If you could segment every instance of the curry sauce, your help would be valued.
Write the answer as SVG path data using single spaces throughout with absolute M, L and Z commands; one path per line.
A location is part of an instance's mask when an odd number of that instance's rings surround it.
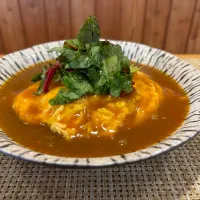
M 0 125 L 7 135 L 20 144 L 36 151 L 53 155 L 72 157 L 97 157 L 124 154 L 145 148 L 164 139 L 175 131 L 183 122 L 188 112 L 189 107 L 188 98 L 179 85 L 173 80 L 166 75 L 155 69 L 147 66 L 142 67 L 141 72 L 148 75 L 162 90 L 162 101 L 159 102 L 159 106 L 155 108 L 149 117 L 143 117 L 141 122 L 136 124 L 132 123 L 135 116 L 129 112 L 123 119 L 123 123 L 121 122 L 117 128 L 117 132 L 109 137 L 104 137 L 103 134 L 91 134 L 87 137 L 75 137 L 71 140 L 67 140 L 62 135 L 52 132 L 46 124 L 50 123 L 50 117 L 42 121 L 38 120 L 39 110 L 44 108 L 40 106 L 31 107 L 32 118 L 28 122 L 28 117 L 24 115 L 27 119 L 21 120 L 12 108 L 14 100 L 19 93 L 23 91 L 26 98 L 31 95 L 35 88 L 32 85 L 29 92 L 24 89 L 33 84 L 30 81 L 32 76 L 41 70 L 43 65 L 36 65 L 18 74 L 7 82 L 0 91 Z M 109 97 L 104 96 L 96 97 L 92 96 L 88 98 L 88 108 L 95 113 L 100 107 L 104 108 L 108 103 L 105 99 Z M 69 121 L 69 124 L 78 131 L 83 135 L 80 125 L 76 127 L 74 123 L 77 119 L 72 117 Z M 130 103 L 124 104 L 128 111 L 131 111 L 130 94 L 129 96 L 121 97 L 122 100 L 129 102 Z M 154 100 L 153 99 L 152 95 L 147 95 L 147 102 L 143 101 L 143 103 L 146 108 L 150 108 L 149 102 Z M 112 117 L 109 126 L 115 124 L 115 117 L 116 113 L 114 113 L 114 117 Z M 100 129 L 96 123 L 97 130 L 100 133 Z M 147 94 L 149 93 L 148 88 L 145 88 Z M 118 109 L 119 114 L 124 110 Z M 142 79 L 140 75 L 136 80 Z M 97 117 L 93 116 L 95 122 Z M 140 85 L 136 85 L 140 90 Z M 117 104 L 113 104 L 115 109 Z M 23 102 L 18 101 L 21 105 Z M 135 95 L 134 91 L 131 95 Z M 30 123 L 33 121 L 37 123 Z M 37 120 L 32 120 L 33 118 Z

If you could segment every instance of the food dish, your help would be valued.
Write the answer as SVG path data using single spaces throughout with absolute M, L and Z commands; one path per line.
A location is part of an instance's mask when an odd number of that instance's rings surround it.
M 149 93 L 146 92 L 146 98 L 147 102 L 143 103 L 148 105 L 148 107 L 144 107 L 144 112 L 148 114 L 146 116 L 156 117 L 153 113 L 158 110 L 158 108 L 166 93 L 170 95 L 174 96 L 174 93 L 169 90 L 164 91 L 154 80 L 150 80 L 148 76 L 144 75 L 143 71 L 151 76 L 157 74 L 157 79 L 160 75 L 160 80 L 168 80 L 168 84 L 172 84 L 169 86 L 176 90 L 178 95 L 175 95 L 179 100 L 174 108 L 174 109 L 178 109 L 178 105 L 183 101 L 183 107 L 179 107 L 180 112 L 183 111 L 176 125 L 171 131 L 172 132 L 182 123 L 187 113 L 188 109 L 188 103 L 186 95 L 183 94 L 179 86 L 169 78 L 154 69 L 150 69 L 147 67 L 143 67 L 140 72 L 135 72 L 134 79 L 135 84 L 134 85 L 136 91 L 135 93 L 131 91 L 130 94 L 124 97 L 110 97 L 106 96 L 105 99 L 106 105 L 110 104 L 109 105 L 115 109 L 116 109 L 116 106 L 122 104 L 123 111 L 119 106 L 117 110 L 124 114 L 119 119 L 119 124 L 115 123 L 107 123 L 109 127 L 110 125 L 115 126 L 108 130 L 113 130 L 109 136 L 110 138 L 115 137 L 115 133 L 119 133 L 118 132 L 119 127 L 123 126 L 125 119 L 129 113 L 126 113 L 125 111 L 127 107 L 128 112 L 131 112 L 132 107 L 133 103 L 131 101 L 135 101 L 137 92 L 140 93 L 139 99 L 145 99 L 140 97 L 145 95 L 141 88 L 143 88 L 145 82 L 148 82 L 145 86 L 152 86 L 147 88 Z M 123 151 L 117 153 L 113 152 L 110 154 L 92 154 L 85 154 L 83 149 L 82 154 L 76 155 L 67 155 L 72 158 L 66 158 L 57 156 L 53 156 L 42 154 L 47 152 L 37 153 L 36 159 L 37 161 L 42 160 L 42 162 L 59 164 L 72 165 L 77 165 L 81 166 L 86 165 L 92 166 L 107 165 L 115 164 L 115 162 L 120 163 L 135 161 L 149 157 L 165 151 L 170 148 L 176 146 L 186 140 L 185 138 L 185 134 L 179 135 L 181 128 L 185 129 L 188 126 L 185 124 L 179 128 L 178 132 L 177 132 L 171 136 L 165 141 L 152 146 L 141 151 L 137 151 L 133 153 L 128 153 L 134 150 Z M 178 65 L 177 70 L 180 74 L 181 70 L 182 65 L 185 70 L 183 74 L 188 70 L 193 72 L 188 75 L 193 75 L 194 79 L 194 81 L 198 81 L 199 72 L 189 65 L 181 61 L 175 57 L 165 52 L 142 45 L 131 43 L 119 42 L 124 50 L 126 55 L 134 61 L 138 63 L 147 64 L 153 66 L 157 68 L 161 68 L 161 71 L 167 72 L 171 70 L 171 64 Z M 30 123 L 38 121 L 37 115 L 31 115 L 31 118 L 28 118 L 26 112 L 20 110 L 26 108 L 25 103 L 23 100 L 26 99 L 24 95 L 26 93 L 32 94 L 32 89 L 37 90 L 37 83 L 33 86 L 32 86 L 17 96 L 14 101 L 14 109 L 24 122 L 28 122 Z M 35 57 L 30 56 L 32 60 L 42 58 L 41 62 L 42 61 L 50 60 L 50 59 L 58 57 L 56 53 L 52 54 L 48 54 L 47 51 L 51 46 L 61 46 L 61 43 L 51 43 L 33 47 L 34 50 L 43 48 L 43 50 L 37 51 L 34 52 Z M 62 111 L 63 107 L 66 109 L 66 113 L 69 113 L 68 107 L 77 103 L 84 106 L 85 108 L 85 104 L 92 106 L 91 103 L 96 101 L 99 107 L 100 100 L 98 100 L 99 96 L 98 95 L 94 96 L 90 95 L 89 97 L 85 97 L 84 100 L 80 98 L 78 101 L 73 102 L 60 106 Z M 44 123 L 50 125 L 51 128 L 55 128 L 57 130 L 54 130 L 69 139 L 68 134 L 66 137 L 66 132 L 59 132 L 58 127 L 51 127 L 54 124 L 58 122 L 54 120 L 52 124 L 52 121 L 49 117 L 41 117 L 37 123 Z M 42 98 L 46 95 L 50 95 L 52 97 L 56 94 L 58 89 L 54 88 L 47 93 L 39 96 L 33 96 L 32 101 L 28 106 L 35 104 L 39 104 Z M 14 54 L 18 56 L 18 60 L 13 60 L 17 66 L 23 67 L 24 62 L 30 59 L 24 59 L 28 51 L 26 50 L 23 52 L 18 52 Z M 28 71 L 33 72 L 35 68 L 31 68 L 23 72 L 19 75 L 11 80 L 19 81 L 19 77 L 23 78 L 26 75 L 28 75 Z M 189 77 L 186 75 L 179 80 L 178 72 L 175 76 L 175 80 L 178 76 L 178 82 L 182 83 L 181 80 L 188 84 Z M 188 128 L 188 134 L 191 136 L 195 135 L 199 128 L 196 124 L 192 124 L 195 130 L 190 131 Z M 144 121 L 147 121 L 143 115 L 142 117 L 136 117 L 134 123 L 140 123 L 144 123 Z M 34 151 L 27 150 L 26 154 L 24 151 L 20 153 L 24 158 L 28 158 L 25 156 L 35 154 Z M 99 135 L 103 137 L 107 137 L 108 133 L 103 130 L 99 131 Z M 195 112 L 190 104 L 189 117 L 192 110 L 192 119 L 193 119 L 198 115 L 193 115 Z M 94 119 L 93 124 L 97 118 L 99 108 L 94 111 L 94 117 L 89 120 Z M 8 150 L 13 144 L 6 147 L 0 148 L 2 150 L 7 148 L 7 153 L 13 151 Z M 46 108 L 49 98 L 45 98 L 48 100 L 40 107 Z M 33 126 L 26 125 L 27 130 L 33 128 Z M 7 80 L 4 75 L 6 74 L 4 72 L 1 78 Z M 27 83 L 25 86 L 17 89 L 24 89 L 27 87 Z M 19 65 L 19 58 L 24 61 Z M 101 158 L 93 158 L 91 157 L 105 156 Z M 172 145 L 165 142 L 173 141 Z M 171 71 L 171 75 L 175 75 L 173 74 L 176 70 Z M 107 107 L 107 111 L 111 111 L 115 112 L 113 109 L 109 110 Z M 148 102 L 153 102 L 152 107 Z M 34 155 L 30 160 L 35 160 Z M 199 105 L 195 103 L 196 109 Z M 123 154 L 120 156 L 114 156 L 114 155 Z M 24 106 L 20 106 L 22 101 Z M 169 135 L 169 131 L 165 136 L 165 137 Z M 150 141 L 150 145 L 155 142 Z M 194 120 L 189 124 L 195 123 Z M 56 119 L 57 121 L 58 115 L 56 115 Z M 124 141 L 122 139 L 122 147 Z M 135 150 L 142 149 L 140 147 Z M 66 156 L 60 154 L 55 155 Z M 182 84 L 183 89 L 185 84 Z M 37 118 L 33 120 L 34 116 Z M 48 120 L 46 121 L 39 121 L 41 120 Z M 54 57 L 48 57 L 52 55 Z M 25 66 L 26 69 L 29 66 Z M 27 82 L 27 80 L 21 80 Z M 9 84 L 9 81 L 5 86 Z M 188 94 L 190 102 L 191 100 Z M 140 100 L 138 104 L 141 104 Z M 149 152 L 150 149 L 153 152 Z M 53 163 L 52 159 L 55 159 Z M 1 69 L 6 69 L 5 67 Z M 20 71 L 22 69 L 17 69 Z M 49 94 L 54 94 L 53 96 Z M 52 115 L 53 119 L 55 117 Z M 163 137 L 159 139 L 164 139 Z M 25 149 L 22 147 L 23 151 Z M 111 158 L 107 156 L 112 156 Z M 80 157 L 85 157 L 81 159 Z M 146 91 L 146 88 L 143 90 Z M 116 113 L 113 114 L 116 116 Z M 101 117 L 99 120 L 101 121 Z M 7 133 L 10 131 L 6 131 Z M 143 146 L 145 147 L 149 145 Z M 66 116 L 65 114 L 62 115 Z M 98 125 L 99 123 L 95 124 Z M 105 105 L 102 106 L 105 107 Z
M 57 92 L 61 86 L 57 85 L 49 90 L 49 92 L 39 96 L 33 95 L 33 92 L 37 91 L 39 82 L 34 84 L 30 83 L 30 77 L 34 74 L 36 70 L 40 70 L 44 64 L 40 64 L 29 69 L 10 80 L 2 89 L 2 94 L 6 97 L 10 97 L 10 101 L 6 99 L 1 101 L 0 108 L 5 114 L 0 117 L 1 123 L 3 128 L 10 137 L 15 139 L 18 143 L 30 148 L 39 152 L 60 156 L 79 157 L 90 157 L 107 156 L 127 153 L 142 149 L 159 141 L 164 139 L 183 122 L 188 110 L 188 101 L 187 96 L 183 93 L 181 88 L 172 79 L 152 68 L 143 66 L 142 70 L 134 75 L 134 91 L 130 94 L 125 96 L 116 98 L 109 95 L 92 95 L 86 96 L 75 101 L 64 105 L 50 106 L 49 101 Z M 8 121 L 12 121 L 12 126 L 5 125 Z M 31 128 L 27 135 L 27 128 Z M 18 81 L 17 89 L 15 84 Z M 11 90 L 15 86 L 15 91 Z M 19 83 L 22 78 L 25 79 Z M 151 75 L 152 79 L 147 74 Z

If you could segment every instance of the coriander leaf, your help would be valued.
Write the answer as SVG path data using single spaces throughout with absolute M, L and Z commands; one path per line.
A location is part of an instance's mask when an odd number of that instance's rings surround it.
M 57 94 L 56 97 L 52 98 L 49 102 L 51 106 L 58 105 L 62 105 L 68 103 L 72 101 L 77 100 L 81 97 L 81 95 L 76 93 L 77 92 L 71 91 L 69 91 L 65 89 L 61 88 Z
M 122 76 L 118 73 L 119 74 L 115 74 L 115 75 L 110 81 L 110 94 L 115 97 L 119 97 L 121 93 L 123 90 L 123 85 L 122 87 L 123 81 L 123 80 Z
M 100 70 L 93 68 L 89 68 L 88 71 L 88 78 L 90 82 L 94 85 L 99 81 L 101 72 L 100 71 Z
M 76 90 L 80 93 L 83 94 L 87 93 L 91 93 L 93 90 L 92 86 L 91 85 L 88 81 L 88 80 L 85 79 L 80 73 L 76 72 L 70 72 L 65 74 L 62 80 L 62 83 L 70 90 Z
M 74 59 L 76 57 L 76 53 L 72 50 L 68 49 L 64 52 L 63 53 L 63 57 L 64 55 L 66 59 L 69 60 Z
M 127 69 L 128 73 L 130 73 L 130 69 L 129 65 L 130 67 L 130 62 L 128 58 L 126 56 L 122 56 L 121 59 L 121 64 L 123 69 Z
M 132 74 L 140 70 L 141 69 L 134 64 L 133 63 L 130 67 L 130 73 Z
M 87 43 L 98 42 L 100 37 L 100 30 L 96 17 L 92 16 L 90 16 L 86 21 L 80 30 L 78 35 L 78 39 L 79 43 L 83 46 L 81 47 L 85 47 L 85 46 Z
M 130 62 L 128 58 L 125 56 L 124 56 L 120 45 L 117 44 L 117 45 L 112 44 L 107 41 L 103 41 L 101 45 L 101 47 L 102 53 L 104 58 L 107 58 L 115 55 L 116 56 L 117 56 L 121 63 L 120 64 L 122 68 L 126 68 L 129 67 Z
M 93 63 L 91 59 L 86 55 L 80 55 L 78 56 L 70 62 L 69 63 L 69 68 L 78 69 L 88 68 L 91 67 L 91 66 Z
M 119 60 L 117 56 L 118 55 L 113 55 L 115 56 L 108 57 L 107 59 L 103 60 L 103 71 L 108 79 L 109 78 L 110 78 L 115 74 L 121 71 L 121 68 Z
M 91 47 L 91 48 L 89 52 L 90 56 L 92 57 L 99 53 L 100 49 L 100 46 L 95 46 Z
M 40 81 L 42 78 L 42 73 L 40 73 L 35 75 L 34 75 L 31 80 L 31 81 L 35 83 L 36 82 Z
M 101 68 L 102 64 L 102 59 L 103 61 L 104 57 L 102 53 L 102 50 L 100 46 L 92 46 L 88 51 L 88 55 L 91 60 L 92 60 L 93 64 L 94 66 L 95 64 L 95 67 Z
M 76 72 L 71 72 L 65 74 L 62 81 L 64 85 L 65 85 L 67 89 L 60 89 L 55 98 L 54 98 L 49 101 L 51 105 L 64 104 L 65 104 L 78 99 L 85 95 L 93 92 L 93 88 L 92 87 L 88 81 L 84 79 L 82 75 Z
M 110 88 L 109 84 L 109 80 L 103 72 L 101 72 L 100 75 L 100 77 L 98 81 L 96 82 L 94 88 L 95 86 L 95 94 L 108 94 L 109 92 L 109 86 Z
M 129 93 L 133 91 L 133 86 L 132 75 L 130 74 L 126 74 L 128 75 L 121 76 L 123 77 L 122 82 L 122 87 L 123 91 L 126 91 L 124 92 Z
M 57 82 L 61 81 L 62 77 L 62 74 L 58 69 L 55 73 L 54 77 L 53 78 L 54 81 Z
M 55 51 L 59 53 L 62 53 L 66 50 L 62 47 L 55 47 L 50 49 L 49 48 L 48 52 L 52 52 Z
M 116 44 L 118 45 L 115 45 L 109 42 L 105 41 L 103 42 L 102 43 L 102 50 L 105 57 L 109 57 L 115 55 L 116 55 L 120 58 L 124 56 L 120 45 Z
M 79 46 L 79 42 L 78 39 L 72 39 L 70 40 L 66 40 L 63 45 L 64 48 L 71 49 L 76 50 L 74 51 L 78 50 Z
M 65 63 L 71 60 L 76 58 L 76 52 L 70 49 L 64 49 L 66 50 L 62 52 L 62 54 L 56 59 L 61 63 Z
M 129 93 L 133 91 L 132 82 L 132 76 L 130 75 L 123 75 L 119 73 L 114 75 L 113 79 L 110 80 L 110 94 L 115 97 L 119 97 L 122 91 L 126 91 L 124 92 Z
M 41 75 L 41 79 L 39 87 L 37 91 L 32 94 L 39 95 L 43 92 L 43 86 L 45 81 L 47 69 L 46 65 L 45 67 L 44 65 L 43 70 Z
M 121 85 L 121 81 L 117 79 L 113 79 L 110 83 L 110 94 L 114 97 L 119 97 L 122 91 L 122 89 L 120 83 Z

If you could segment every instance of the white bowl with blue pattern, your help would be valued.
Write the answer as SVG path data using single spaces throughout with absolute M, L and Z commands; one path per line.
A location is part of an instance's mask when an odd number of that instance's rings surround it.
M 189 98 L 190 104 L 189 112 L 183 124 L 170 136 L 164 140 L 156 144 L 144 149 L 131 153 L 120 155 L 96 158 L 71 158 L 48 155 L 33 151 L 22 146 L 11 139 L 0 129 L 0 152 L 25 160 L 40 163 L 64 166 L 94 167 L 115 165 L 116 164 L 130 163 L 146 159 L 159 155 L 175 148 L 193 138 L 200 130 L 200 71 L 188 63 L 171 54 L 161 50 L 144 45 L 136 43 L 120 41 L 110 41 L 113 43 L 121 45 L 124 53 L 130 59 L 138 63 L 154 67 L 167 74 L 178 82 L 186 92 Z M 0 88 L 4 83 L 4 82 L 20 71 L 25 69 L 29 66 L 58 57 L 57 53 L 47 53 L 48 49 L 62 45 L 64 41 L 59 41 L 57 42 L 52 42 L 39 45 L 20 51 L 9 54 L 0 59 Z

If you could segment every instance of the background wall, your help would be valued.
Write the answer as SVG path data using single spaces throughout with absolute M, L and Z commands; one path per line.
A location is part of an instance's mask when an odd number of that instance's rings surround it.
M 98 19 L 101 29 L 101 37 L 115 39 L 119 39 L 143 43 L 166 50 L 173 53 L 200 53 L 200 0 L 0 0 L 0 53 L 9 53 L 33 45 L 49 41 L 72 38 L 76 37 L 80 26 L 89 15 L 96 15 Z

